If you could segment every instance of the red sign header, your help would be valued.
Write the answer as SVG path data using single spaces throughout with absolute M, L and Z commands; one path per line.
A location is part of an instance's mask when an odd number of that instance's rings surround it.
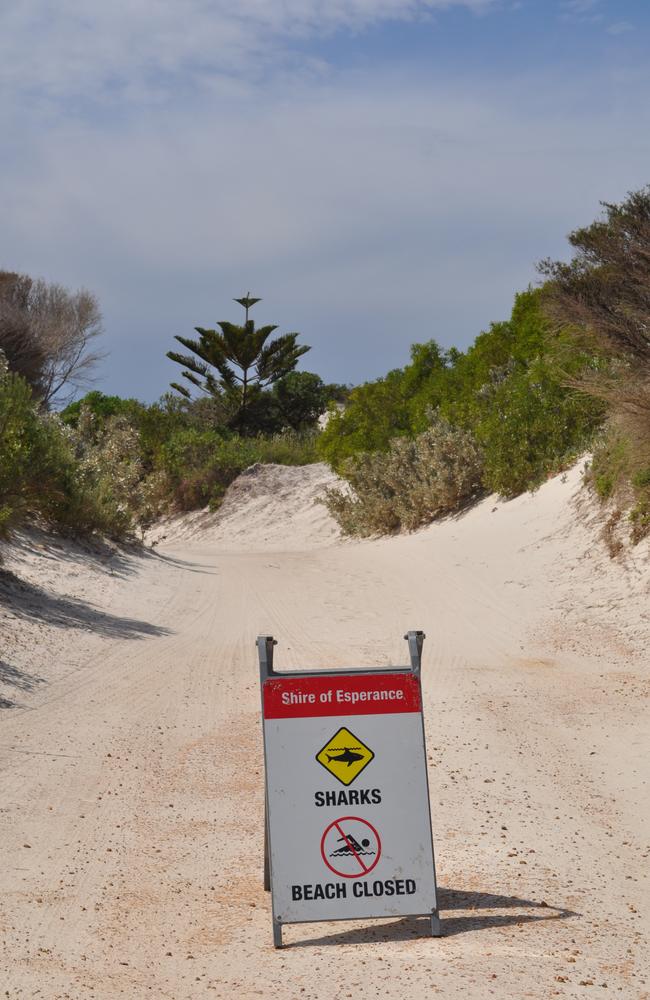
M 303 677 L 270 677 L 263 684 L 263 713 L 265 719 L 385 714 L 390 713 L 409 713 L 422 711 L 419 679 L 413 674 L 396 673 L 356 675 L 342 673 L 340 677 L 332 674 Z

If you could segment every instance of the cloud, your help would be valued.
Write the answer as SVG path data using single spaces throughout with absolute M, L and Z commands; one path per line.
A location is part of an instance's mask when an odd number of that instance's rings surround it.
M 55 20 L 44 2 L 33 0 L 2 15 L 0 70 L 6 93 L 0 161 L 4 195 L 1 265 L 95 291 L 103 306 L 110 358 L 104 368 L 106 390 L 155 398 L 173 377 L 164 355 L 175 334 L 238 315 L 232 297 L 248 290 L 264 297 L 257 318 L 301 331 L 313 348 L 306 365 L 329 379 L 358 381 L 406 361 L 409 343 L 431 337 L 464 346 L 491 320 L 507 316 L 514 292 L 535 278 L 534 260 L 565 252 L 564 233 L 596 216 L 599 198 L 616 200 L 647 181 L 649 118 L 646 66 L 611 85 L 611 74 L 571 69 L 504 77 L 479 65 L 439 74 L 398 61 L 334 71 L 315 57 L 308 41 L 329 31 L 354 30 L 391 18 L 415 19 L 450 5 L 402 0 L 285 0 L 241 0 L 240 5 L 206 0 L 118 0 L 105 6 L 60 0 Z M 457 2 L 478 15 L 498 4 Z
M 564 0 L 564 8 L 569 12 L 577 15 L 590 13 L 600 6 L 602 0 Z
M 614 36 L 620 35 L 634 30 L 634 25 L 626 21 L 620 21 L 612 24 L 607 27 L 607 33 Z
M 103 4 L 77 0 L 59 0 L 54 7 L 49 0 L 34 0 L 22 4 L 4 5 L 0 18 L 0 82 L 5 93 L 55 102 L 75 102 L 80 108 L 98 100 L 109 104 L 121 98 L 154 104 L 166 101 L 179 90 L 218 83 L 233 76 L 255 81 L 280 70 L 294 48 L 306 40 L 341 31 L 357 31 L 386 20 L 410 20 L 455 7 L 481 13 L 495 6 L 496 0 L 327 0 L 236 0 L 113 0 Z
M 405 361 L 410 343 L 433 336 L 445 344 L 467 344 L 489 321 L 508 314 L 514 291 L 535 279 L 534 260 L 564 252 L 564 233 L 596 215 L 599 198 L 617 199 L 644 181 L 648 150 L 638 141 L 650 123 L 641 98 L 620 112 L 586 111 L 579 94 L 573 103 L 566 81 L 557 81 L 558 92 L 543 95 L 539 79 L 521 80 L 518 87 L 483 89 L 432 84 L 426 89 L 408 79 L 374 74 L 306 89 L 291 99 L 283 89 L 220 103 L 213 98 L 189 109 L 160 109 L 135 122 L 69 124 L 31 139 L 24 154 L 4 176 L 13 202 L 4 212 L 5 265 L 96 290 L 104 307 L 111 356 L 108 388 L 155 397 L 173 375 L 163 356 L 174 334 L 238 314 L 230 299 L 248 289 L 264 298 L 258 318 L 300 331 L 314 348 L 306 364 L 329 378 L 360 380 Z
M 602 22 L 604 16 L 602 8 L 603 0 L 563 0 L 561 8 L 561 15 L 563 20 L 577 22 L 581 22 L 595 24 Z

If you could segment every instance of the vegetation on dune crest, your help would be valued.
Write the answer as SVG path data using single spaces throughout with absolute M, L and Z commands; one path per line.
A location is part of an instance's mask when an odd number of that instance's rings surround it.
M 162 448 L 158 465 L 162 478 L 162 492 L 164 497 L 171 499 L 172 507 L 177 510 L 192 510 L 208 505 L 214 510 L 218 507 L 228 486 L 245 469 L 258 462 L 298 465 L 308 464 L 316 459 L 312 436 L 289 433 L 267 437 L 247 438 L 236 436 L 225 437 L 212 430 L 199 430 L 191 427 L 173 435 Z
M 87 351 L 88 323 L 69 324 L 68 304 L 94 303 L 92 296 L 72 294 L 21 275 L 0 274 L 0 341 L 8 350 L 0 368 L 0 534 L 34 516 L 63 533 L 82 535 L 96 533 L 117 539 L 132 537 L 164 513 L 210 505 L 216 509 L 230 481 L 255 461 L 303 464 L 316 460 L 314 437 L 318 419 L 331 399 L 340 398 L 344 387 L 326 385 L 316 374 L 291 370 L 303 349 L 291 350 L 288 338 L 257 346 L 257 383 L 249 381 L 247 395 L 221 388 L 199 399 L 166 395 L 152 405 L 92 391 L 54 415 L 47 407 L 66 390 L 87 381 L 93 358 Z M 76 344 L 76 364 L 69 351 Z M 51 303 L 52 314 L 47 316 L 46 303 Z
M 427 430 L 413 438 L 397 437 L 392 440 L 387 452 L 361 453 L 345 460 L 342 471 L 353 491 L 346 493 L 333 489 L 326 491 L 326 506 L 346 533 L 354 535 L 368 535 L 393 532 L 402 529 L 413 530 L 441 516 L 457 511 L 481 492 L 483 466 L 480 451 L 471 435 L 436 416 Z
M 433 340 L 413 345 L 408 365 L 353 389 L 324 383 L 317 374 L 295 370 L 307 350 L 293 333 L 273 338 L 276 326 L 255 327 L 247 311 L 260 300 L 247 295 L 237 300 L 247 312 L 242 326 L 222 321 L 214 331 L 197 326 L 198 340 L 176 337 L 189 353 L 167 355 L 182 367 L 186 383 L 151 405 L 93 391 L 55 415 L 49 408 L 88 380 L 95 359 L 89 347 L 100 328 L 99 308 L 89 292 L 73 292 L 11 272 L 0 272 L 0 534 L 29 517 L 38 517 L 63 532 L 129 537 L 166 512 L 218 506 L 229 483 L 253 462 L 307 463 L 323 458 L 348 481 L 345 491 L 329 491 L 325 502 L 345 532 L 362 535 L 412 529 L 458 510 L 482 492 L 494 491 L 507 498 L 534 488 L 592 447 L 590 480 L 597 494 L 612 506 L 610 526 L 629 523 L 633 542 L 650 533 L 650 190 L 633 193 L 619 205 L 605 205 L 603 218 L 569 235 L 574 257 L 568 262 L 542 261 L 543 286 L 517 294 L 510 319 L 491 324 L 465 352 L 443 349 Z M 317 422 L 329 404 L 329 423 L 321 433 Z
M 54 458 L 47 426 L 39 419 L 30 388 L 24 378 L 9 371 L 4 357 L 0 354 L 0 437 L 1 445 L 0 478 L 0 534 L 4 535 L 11 526 L 22 518 L 38 511 L 50 484 Z
M 482 489 L 508 497 L 536 487 L 554 472 L 570 463 L 587 445 L 603 419 L 604 405 L 564 383 L 564 373 L 558 362 L 558 353 L 565 345 L 566 335 L 556 336 L 542 310 L 543 292 L 539 288 L 518 295 L 509 321 L 492 324 L 464 354 L 454 349 L 444 352 L 434 341 L 412 347 L 410 366 L 390 373 L 386 378 L 353 389 L 346 410 L 334 412 L 318 444 L 320 453 L 348 481 L 359 497 L 363 488 L 364 468 L 373 482 L 382 468 L 382 459 L 392 465 L 392 450 L 398 438 L 418 442 L 429 426 L 432 412 L 463 435 L 457 442 L 459 466 L 465 459 L 473 470 L 480 455 Z M 581 349 L 572 352 L 569 368 L 576 374 L 592 363 L 592 355 Z M 413 488 L 412 478 L 405 475 L 402 489 L 405 494 Z M 357 534 L 370 528 L 361 526 L 361 508 L 357 508 Z M 341 525 L 350 530 L 349 518 Z M 375 413 L 381 413 L 379 421 L 372 420 Z M 425 461 L 434 462 L 432 453 Z
M 627 510 L 633 542 L 650 532 L 650 188 L 630 194 L 620 205 L 604 204 L 605 217 L 568 236 L 574 252 L 571 262 L 544 261 L 539 265 L 545 284 L 517 295 L 510 320 L 492 324 L 465 353 L 443 350 L 433 341 L 412 347 L 410 365 L 352 390 L 346 410 L 333 413 L 318 445 L 320 453 L 347 480 L 353 492 L 327 501 L 345 531 L 361 534 L 407 526 L 409 519 L 397 515 L 395 509 L 418 491 L 413 477 L 403 466 L 399 477 L 394 474 L 397 456 L 411 449 L 413 463 L 432 410 L 452 427 L 468 435 L 457 457 L 480 455 L 482 488 L 508 497 L 534 488 L 590 447 L 594 452 L 590 479 L 598 495 L 614 503 L 612 520 L 619 523 Z
M 584 345 L 598 355 L 599 363 L 571 375 L 567 381 L 591 398 L 602 401 L 608 410 L 604 432 L 595 449 L 591 477 L 598 494 L 614 503 L 612 517 L 619 521 L 623 511 L 630 510 L 633 540 L 638 540 L 650 531 L 650 190 L 650 186 L 631 194 L 619 205 L 603 203 L 604 217 L 570 234 L 569 241 L 575 252 L 570 263 L 543 261 L 539 269 L 548 279 L 544 307 L 558 330 L 569 330 L 574 344 Z
M 0 534 L 5 536 L 9 529 L 30 517 L 38 517 L 61 533 L 85 535 L 95 532 L 114 538 L 122 538 L 129 534 L 133 523 L 124 495 L 124 477 L 133 478 L 133 456 L 129 447 L 118 467 L 109 448 L 91 453 L 83 448 L 81 438 L 67 429 L 58 417 L 40 410 L 30 387 L 22 376 L 9 372 L 4 365 L 0 369 Z

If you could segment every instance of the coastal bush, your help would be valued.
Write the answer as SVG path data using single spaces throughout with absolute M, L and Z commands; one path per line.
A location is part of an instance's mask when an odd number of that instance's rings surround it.
M 650 497 L 647 482 L 650 465 L 650 254 L 650 186 L 629 194 L 620 204 L 603 203 L 603 217 L 569 235 L 573 256 L 570 262 L 544 260 L 538 267 L 548 280 L 544 290 L 544 308 L 556 328 L 571 339 L 575 351 L 589 349 L 598 354 L 599 363 L 580 372 L 569 373 L 568 382 L 576 389 L 605 406 L 609 415 L 607 431 L 595 452 L 591 480 L 598 494 L 605 500 L 615 499 L 621 512 L 628 511 L 632 524 L 632 536 L 635 541 L 650 532 Z
M 576 375 L 595 363 L 593 351 L 576 348 L 568 334 L 555 334 L 542 308 L 543 291 L 530 289 L 516 296 L 510 320 L 492 324 L 465 353 L 453 349 L 444 353 L 433 341 L 412 346 L 410 365 L 352 391 L 345 410 L 333 413 L 318 443 L 319 452 L 339 474 L 346 475 L 347 462 L 366 453 L 387 452 L 397 438 L 413 439 L 426 428 L 432 408 L 450 424 L 470 434 L 480 446 L 483 464 L 483 487 L 509 497 L 538 486 L 547 476 L 563 468 L 588 447 L 591 437 L 604 420 L 605 404 L 566 384 L 567 374 Z
M 245 438 L 235 435 L 224 435 L 214 431 L 191 428 L 174 433 L 161 449 L 159 467 L 162 474 L 161 486 L 163 494 L 167 494 L 172 508 L 179 510 L 192 510 L 208 505 L 216 510 L 229 484 L 245 469 L 258 462 L 291 465 L 304 465 L 316 460 L 314 435 L 288 432 L 267 437 Z
M 328 509 L 346 534 L 362 536 L 415 529 L 443 515 L 456 511 L 480 493 L 483 467 L 479 447 L 469 432 L 451 426 L 446 420 L 435 415 L 429 428 L 412 439 L 402 437 L 392 440 L 387 452 L 362 453 L 343 462 L 342 473 L 351 488 L 347 493 L 334 489 L 327 491 L 325 502 Z
M 257 455 L 256 462 L 295 466 L 301 466 L 319 461 L 317 446 L 318 434 L 313 431 L 286 431 L 266 437 L 258 437 L 255 441 Z
M 255 461 L 251 443 L 238 438 L 228 440 L 215 431 L 202 431 L 192 428 L 174 433 L 161 449 L 160 458 L 160 468 L 165 477 L 166 487 L 173 507 L 179 510 L 192 510 L 211 504 L 217 504 L 229 484 L 240 472 Z
M 125 537 L 133 533 L 136 525 L 147 519 L 148 510 L 144 484 L 145 472 L 139 434 L 126 415 L 117 411 L 103 420 L 84 405 L 80 410 L 76 427 L 68 433 L 77 458 L 76 479 L 78 490 L 85 504 L 89 502 L 91 523 L 86 523 L 86 530 L 100 531 L 113 537 Z
M 95 391 L 67 407 L 60 417 L 70 430 L 86 485 L 94 490 L 104 510 L 144 528 L 158 516 L 173 510 L 192 510 L 208 505 L 217 508 L 227 487 L 243 469 L 257 462 L 299 465 L 317 461 L 314 431 L 286 431 L 243 438 L 226 429 L 218 398 L 212 397 L 187 401 L 168 394 L 158 402 L 148 406 L 136 400 L 104 395 Z M 301 388 L 318 388 L 311 380 L 298 380 L 294 395 Z M 303 415 L 309 403 L 307 399 L 302 401 Z
M 36 325 L 27 322 L 50 307 L 51 317 L 67 318 L 72 298 L 63 290 L 33 282 L 28 277 L 0 272 L 0 343 L 9 346 L 11 357 L 0 364 L 0 533 L 28 518 L 37 517 L 63 533 L 80 535 L 98 533 L 117 539 L 131 537 L 137 527 L 143 528 L 168 510 L 191 510 L 208 504 L 217 508 L 228 485 L 245 468 L 259 461 L 301 465 L 316 460 L 314 426 L 330 398 L 340 398 L 346 388 L 325 385 L 316 374 L 274 370 L 268 389 L 249 396 L 249 416 L 258 403 L 261 433 L 242 437 L 227 428 L 235 411 L 225 390 L 200 399 L 179 398 L 168 394 L 152 405 L 95 391 L 68 405 L 59 415 L 47 413 L 46 404 L 60 386 L 58 361 L 65 362 L 65 352 L 39 353 Z M 82 317 L 84 298 L 80 295 L 73 301 L 79 306 L 80 336 L 89 333 L 81 320 L 97 315 L 89 308 Z M 70 371 L 69 383 L 73 385 L 79 370 Z
M 414 344 L 411 348 L 411 363 L 406 368 L 393 370 L 384 377 L 353 388 L 350 392 L 344 406 L 331 405 L 328 422 L 318 441 L 318 453 L 337 473 L 341 471 L 346 460 L 363 452 L 386 452 L 395 436 L 412 436 L 427 427 L 429 409 L 439 406 L 445 397 L 445 387 L 448 367 L 459 352 L 444 352 L 433 340 L 423 344 Z
M 615 517 L 618 522 L 622 522 L 624 513 L 629 525 L 629 539 L 633 544 L 650 534 L 650 425 L 644 437 L 640 432 L 637 421 L 633 419 L 631 430 L 629 423 L 619 415 L 611 417 L 605 430 L 596 444 L 587 478 L 597 495 L 610 506 L 610 518 Z
M 18 522 L 33 510 L 37 500 L 34 473 L 48 472 L 48 442 L 39 423 L 30 387 L 21 376 L 8 372 L 4 359 L 0 354 L 0 533 L 5 535 L 10 526 Z M 50 476 L 43 477 L 46 484 Z
M 508 497 L 535 488 L 550 475 L 564 468 L 586 449 L 605 416 L 605 408 L 601 402 L 587 397 L 566 383 L 568 375 L 576 376 L 594 364 L 593 350 L 577 349 L 569 335 L 554 332 L 543 308 L 543 289 L 529 290 L 517 295 L 509 321 L 492 324 L 489 330 L 479 336 L 465 354 L 458 355 L 449 374 L 449 390 L 440 410 L 454 423 L 472 431 L 481 447 L 484 459 L 484 486 L 490 490 Z
M 147 472 L 153 471 L 162 445 L 177 431 L 193 426 L 202 429 L 207 429 L 218 423 L 214 411 L 213 400 L 198 400 L 189 404 L 170 393 L 165 394 L 158 402 L 148 405 L 133 398 L 124 399 L 118 396 L 109 396 L 97 391 L 92 391 L 65 408 L 60 415 L 64 424 L 77 429 L 82 412 L 89 413 L 93 416 L 91 427 L 93 437 L 96 442 L 105 432 L 111 418 L 120 417 L 137 432 L 139 439 L 140 457 Z
M 40 411 L 35 404 L 30 387 L 22 377 L 11 373 L 0 374 L 0 530 L 3 534 L 30 517 L 36 517 L 58 530 L 73 534 L 86 534 L 96 531 L 115 537 L 123 537 L 129 526 L 102 502 L 102 494 L 84 473 L 82 465 L 77 457 L 71 435 L 55 416 Z
M 484 386 L 470 426 L 482 450 L 484 461 L 483 484 L 488 491 L 511 497 L 535 488 L 548 477 L 571 464 L 586 448 L 602 419 L 602 407 L 580 394 L 561 385 L 555 372 L 546 360 L 540 357 L 525 367 L 514 367 L 499 378 L 494 370 L 492 380 Z
M 583 384 L 583 392 L 587 395 L 607 402 L 609 415 L 602 434 L 596 444 L 588 480 L 600 498 L 614 507 L 619 520 L 626 514 L 631 525 L 630 539 L 634 544 L 650 533 L 650 370 L 642 366 L 634 372 L 627 363 L 614 362 L 594 375 L 593 381 Z

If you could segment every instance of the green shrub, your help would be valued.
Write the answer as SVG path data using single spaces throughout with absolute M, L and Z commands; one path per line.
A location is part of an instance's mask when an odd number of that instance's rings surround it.
M 444 515 L 458 510 L 481 491 L 482 462 L 478 446 L 469 432 L 454 428 L 443 419 L 436 417 L 428 429 L 413 439 L 395 438 L 386 453 L 363 454 L 347 460 L 343 466 L 343 474 L 351 488 L 349 492 L 329 490 L 326 495 L 326 505 L 345 533 L 364 536 L 380 533 L 388 533 L 403 529 L 412 530 Z
M 90 509 L 96 530 L 119 537 L 132 533 L 136 524 L 150 520 L 144 486 L 144 468 L 140 436 L 126 414 L 117 413 L 104 419 L 83 405 L 78 416 L 76 429 L 70 433 L 70 439 L 74 446 L 78 462 L 76 476 L 77 490 L 86 502 L 90 501 Z M 74 487 L 70 492 L 74 499 Z
M 650 488 L 650 467 L 645 468 L 640 470 L 632 476 L 632 485 L 637 489 L 646 489 Z
M 630 526 L 630 540 L 635 544 L 650 533 L 650 434 L 640 435 L 639 413 L 631 426 L 627 420 L 618 416 L 611 419 L 594 447 L 592 460 L 587 479 L 601 500 L 608 502 L 613 512 L 610 517 L 619 522 L 625 512 Z
M 585 450 L 602 418 L 602 406 L 583 395 L 562 386 L 549 363 L 542 357 L 521 368 L 505 372 L 483 388 L 480 402 L 476 408 L 471 427 L 481 447 L 484 459 L 484 484 L 487 490 L 511 497 L 536 487 L 549 476 L 570 464 Z
M 89 411 L 96 419 L 96 426 L 102 428 L 109 418 L 118 415 L 123 415 L 128 412 L 133 404 L 142 407 L 136 400 L 128 400 L 115 395 L 109 396 L 97 390 L 92 390 L 81 399 L 69 404 L 62 410 L 60 415 L 64 424 L 77 427 L 82 411 Z
M 257 454 L 256 462 L 271 463 L 294 466 L 300 466 L 317 462 L 319 458 L 317 447 L 318 435 L 314 432 L 300 432 L 287 431 L 268 437 L 262 437 L 255 439 Z
M 18 523 L 28 515 L 38 510 L 39 503 L 38 484 L 41 479 L 43 492 L 52 488 L 52 473 L 53 459 L 50 435 L 39 420 L 30 387 L 22 377 L 7 373 L 5 369 L 0 375 L 0 532 L 5 534 L 12 525 Z
M 622 436 L 614 432 L 613 428 L 609 428 L 595 443 L 592 459 L 588 474 L 588 479 L 598 496 L 603 500 L 609 500 L 620 487 L 625 480 L 629 462 L 629 442 Z
M 630 539 L 634 545 L 650 534 L 650 489 L 646 488 L 636 502 L 629 515 L 631 526 L 631 532 Z
M 51 522 L 55 521 L 60 506 L 65 503 L 68 484 L 73 477 L 74 457 L 64 433 L 55 418 L 41 415 L 33 401 L 31 389 L 22 377 L 14 374 L 6 374 L 0 378 L 0 514 L 0 530 L 5 532 L 31 515 L 39 515 Z
M 28 384 L 19 376 L 8 374 L 5 366 L 0 367 L 0 534 L 29 517 L 35 515 L 62 533 L 77 535 L 99 533 L 119 540 L 133 535 L 136 527 L 144 528 L 167 509 L 193 510 L 207 505 L 217 508 L 229 483 L 247 467 L 259 461 L 298 465 L 316 461 L 315 434 L 290 431 L 268 437 L 246 438 L 205 427 L 214 411 L 198 407 L 197 427 L 187 426 L 197 416 L 192 408 L 164 400 L 149 407 L 135 401 L 91 393 L 65 410 L 63 418 L 37 410 Z
M 364 384 L 351 390 L 347 404 L 343 409 L 334 404 L 330 409 L 328 422 L 318 441 L 318 454 L 336 470 L 340 473 L 346 460 L 363 452 L 385 451 L 393 437 L 402 434 L 408 434 L 410 429 L 410 410 L 403 392 L 403 371 L 394 371 L 378 381 Z
M 535 488 L 550 475 L 564 468 L 589 446 L 594 432 L 603 423 L 604 405 L 565 385 L 567 378 L 594 363 L 590 354 L 578 350 L 568 336 L 554 334 L 542 309 L 543 289 L 530 290 L 516 295 L 510 321 L 492 324 L 488 331 L 480 335 L 464 355 L 458 355 L 449 373 L 447 392 L 440 410 L 451 422 L 470 430 L 480 444 L 484 459 L 484 484 L 487 489 L 509 497 Z
M 6 534 L 9 528 L 35 516 L 60 531 L 68 534 L 81 535 L 97 532 L 116 538 L 125 537 L 131 531 L 132 519 L 107 492 L 110 478 L 104 469 L 101 479 L 84 467 L 77 455 L 73 435 L 56 416 L 38 411 L 32 397 L 31 389 L 21 377 L 9 374 L 0 377 L 0 531 Z M 110 488 L 115 490 L 115 484 L 111 479 Z
M 218 507 L 228 486 L 243 470 L 258 462 L 297 465 L 307 464 L 316 460 L 315 435 L 307 433 L 286 432 L 269 437 L 245 438 L 235 435 L 225 436 L 215 431 L 190 428 L 175 433 L 161 448 L 159 466 L 164 477 L 163 492 L 167 492 L 173 507 L 179 510 L 192 510 L 208 505 L 214 509 Z
M 456 351 L 445 352 L 432 340 L 425 343 L 416 343 L 410 348 L 411 362 L 406 368 L 393 370 L 383 378 L 358 386 L 350 391 L 344 408 L 335 404 L 330 407 L 329 420 L 317 443 L 318 455 L 340 473 L 346 460 L 363 452 L 387 451 L 392 439 L 398 436 L 412 436 L 427 428 L 430 409 L 438 407 L 444 397 L 449 366 L 460 353 Z
M 209 504 L 216 507 L 227 487 L 241 471 L 258 460 L 255 439 L 245 439 L 235 436 L 227 438 L 214 431 L 201 431 L 194 429 L 187 429 L 174 434 L 161 450 L 160 467 L 166 476 L 173 505 L 180 510 L 193 510 Z
M 595 362 L 591 354 L 577 348 L 567 333 L 556 337 L 542 310 L 542 289 L 529 290 L 516 296 L 510 320 L 492 324 L 464 354 L 456 350 L 442 351 L 434 341 L 412 346 L 410 364 L 378 381 L 353 389 L 345 410 L 333 413 L 318 443 L 319 454 L 338 472 L 343 472 L 346 460 L 363 452 L 385 452 L 396 437 L 413 438 L 426 427 L 432 407 L 452 424 L 472 434 L 481 447 L 484 460 L 484 486 L 508 497 L 534 487 L 587 448 L 594 432 L 604 421 L 605 405 L 566 385 L 567 379 Z
M 108 396 L 98 391 L 92 391 L 81 399 L 67 406 L 60 414 L 63 423 L 77 430 L 81 424 L 87 425 L 82 429 L 84 437 L 88 439 L 88 428 L 92 429 L 92 439 L 96 444 L 104 434 L 110 421 L 119 417 L 138 433 L 140 455 L 145 471 L 152 472 L 162 446 L 174 433 L 192 426 L 202 430 L 213 428 L 220 424 L 220 413 L 215 400 L 197 400 L 191 404 L 170 394 L 166 394 L 157 402 L 147 406 L 134 398 L 126 399 L 116 396 Z

